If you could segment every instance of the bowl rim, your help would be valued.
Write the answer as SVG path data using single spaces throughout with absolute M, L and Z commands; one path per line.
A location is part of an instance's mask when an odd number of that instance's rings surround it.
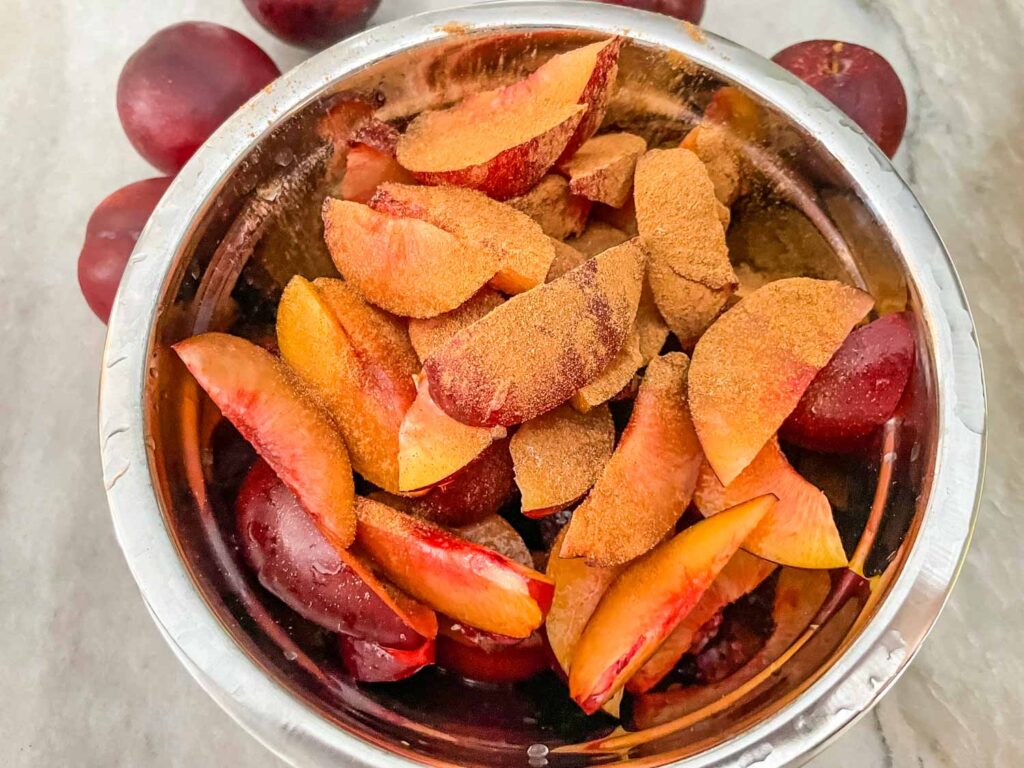
M 513 0 L 422 13 L 373 28 L 308 59 L 258 94 L 220 128 L 180 172 L 149 221 L 129 261 L 111 316 L 101 369 L 99 431 L 103 475 L 116 537 L 151 615 L 175 654 L 212 698 L 259 741 L 289 764 L 326 765 L 345 755 L 351 766 L 397 768 L 423 764 L 411 755 L 384 750 L 331 723 L 263 673 L 221 625 L 192 580 L 165 525 L 151 477 L 151 454 L 146 435 L 145 394 L 160 297 L 180 246 L 191 236 L 202 210 L 243 156 L 274 128 L 336 82 L 384 58 L 450 36 L 453 22 L 471 33 L 564 28 L 623 35 L 642 43 L 674 50 L 750 90 L 808 130 L 847 171 L 900 252 L 920 299 L 920 320 L 932 347 L 938 409 L 936 454 L 931 492 L 914 544 L 890 590 L 860 634 L 818 679 L 784 708 L 721 744 L 671 765 L 713 767 L 756 763 L 763 768 L 778 768 L 807 760 L 867 711 L 894 684 L 919 649 L 946 602 L 966 555 L 980 502 L 985 450 L 985 386 L 973 321 L 955 268 L 932 222 L 889 160 L 846 116 L 821 95 L 772 62 L 729 40 L 657 14 L 614 5 L 527 0 Z

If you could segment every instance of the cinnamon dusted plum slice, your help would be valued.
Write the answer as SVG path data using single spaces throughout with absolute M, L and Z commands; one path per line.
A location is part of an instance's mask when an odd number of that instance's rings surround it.
M 465 241 L 425 221 L 382 214 L 364 205 L 329 198 L 324 204 L 323 215 L 326 242 L 336 267 L 371 303 L 395 314 L 410 317 L 430 317 L 452 310 L 468 299 L 493 277 L 502 265 L 497 254 L 487 249 Z
M 737 278 L 730 263 L 719 212 L 720 206 L 706 167 L 694 153 L 681 149 L 651 150 L 638 161 L 635 180 L 635 200 L 640 237 L 649 255 L 648 277 L 655 301 L 663 318 L 685 347 L 690 347 L 716 318 L 737 286 Z
M 277 317 L 277 338 L 282 357 L 314 393 L 339 427 L 348 449 L 354 469 L 369 481 L 389 491 L 397 491 L 399 483 L 399 430 L 406 413 L 415 398 L 415 387 L 411 378 L 418 364 L 405 330 L 395 318 L 365 302 L 349 285 L 340 280 L 320 279 L 314 284 L 297 275 L 287 284 L 279 303 Z
M 415 400 L 407 412 L 399 430 L 399 488 L 403 491 L 414 491 L 430 487 L 452 476 L 480 455 L 491 443 L 504 437 L 505 429 L 498 427 L 489 428 L 468 426 L 450 417 L 436 405 L 432 398 L 426 377 L 420 376 Z
M 585 712 L 592 713 L 613 696 L 646 662 L 685 616 L 698 602 L 746 537 L 774 505 L 775 500 L 769 496 L 748 502 L 720 515 L 697 523 L 627 567 L 607 591 L 589 621 L 578 643 L 570 668 L 569 681 L 570 695 Z
M 664 692 L 643 694 L 634 700 L 633 713 L 634 726 L 640 730 L 672 721 L 704 708 L 738 689 L 783 655 L 807 628 L 828 596 L 832 581 L 827 572 L 784 568 L 780 573 L 773 610 L 774 630 L 765 645 L 742 668 L 723 680 L 709 685 L 675 688 Z
M 468 680 L 498 684 L 506 684 L 520 682 L 535 676 L 548 668 L 548 655 L 543 636 L 540 632 L 534 632 L 530 637 L 515 644 L 497 647 L 489 650 L 473 644 L 462 643 L 446 635 L 438 638 L 437 647 L 437 663 L 441 667 Z
M 562 164 L 560 169 L 570 178 L 569 188 L 573 194 L 616 208 L 622 207 L 630 198 L 637 161 L 647 150 L 647 143 L 642 137 L 629 133 L 613 133 L 594 137 L 581 146 L 571 158 Z
M 743 166 L 741 160 L 739 141 L 736 136 L 721 126 L 710 123 L 694 127 L 682 142 L 682 147 L 695 153 L 705 165 L 717 198 L 725 206 L 731 206 L 740 195 L 743 178 Z M 726 220 L 723 225 L 729 225 Z
M 556 255 L 549 269 L 546 282 L 553 282 L 584 263 L 588 257 L 568 244 L 553 239 L 552 242 L 554 246 Z
M 531 517 L 545 516 L 568 506 L 584 496 L 598 478 L 612 454 L 616 432 L 607 406 L 595 408 L 587 413 L 580 413 L 566 404 L 523 424 L 511 439 L 510 448 L 515 470 L 515 479 L 522 495 L 522 512 Z
M 574 513 L 561 552 L 562 557 L 585 557 L 591 565 L 613 565 L 627 562 L 650 550 L 671 530 L 690 502 L 702 459 L 700 445 L 694 431 L 686 401 L 687 357 L 681 353 L 670 353 L 652 361 L 641 384 L 630 420 L 611 459 L 586 500 Z
M 586 626 L 608 588 L 622 572 L 625 566 L 596 567 L 587 565 L 584 560 L 563 558 L 558 555 L 565 533 L 564 528 L 553 544 L 546 571 L 555 584 L 554 598 L 545 624 L 548 641 L 556 660 L 565 673 L 569 673 L 577 644 Z
M 370 499 L 358 498 L 356 505 L 358 520 L 358 542 L 393 582 L 413 596 L 456 620 L 487 631 L 512 637 L 526 638 L 542 624 L 552 600 L 553 585 L 549 578 L 496 552 L 461 538 L 431 523 L 402 513 Z
M 379 579 L 364 558 L 351 550 L 340 553 L 331 546 L 318 530 L 293 493 L 285 486 L 264 461 L 258 460 L 245 478 L 236 501 L 236 522 L 242 554 L 265 588 L 302 616 L 330 631 L 371 640 L 392 648 L 411 649 L 436 635 L 438 626 L 435 613 Z
M 595 256 L 609 249 L 619 245 L 631 239 L 628 234 L 607 223 L 596 221 L 591 223 L 582 234 L 569 240 L 567 243 L 587 257 Z
M 613 38 L 553 57 L 526 79 L 499 89 L 472 95 L 450 109 L 425 113 L 414 120 L 400 140 L 397 151 L 399 162 L 424 183 L 477 189 L 499 200 L 524 195 L 564 155 L 569 156 L 594 133 L 602 120 L 616 75 L 621 38 Z
M 795 567 L 811 569 L 841 568 L 847 564 L 847 557 L 832 514 L 831 506 L 824 493 L 797 473 L 780 449 L 777 440 L 772 438 L 745 469 L 728 486 L 724 487 L 708 464 L 702 467 L 695 495 L 695 501 L 702 514 L 707 517 L 751 498 L 772 492 L 780 501 L 744 544 L 744 549 L 768 560 Z
M 491 199 L 476 190 L 387 184 L 379 189 L 370 204 L 374 209 L 395 215 L 422 219 L 452 234 L 461 240 L 484 248 L 496 254 L 501 266 L 491 281 L 493 287 L 510 294 L 519 293 L 543 283 L 554 256 L 554 247 L 539 225 L 524 213 Z
M 722 483 L 729 485 L 750 463 L 793 410 L 818 371 L 827 363 L 857 322 L 869 312 L 874 302 L 868 294 L 839 282 L 797 277 L 767 284 L 748 295 L 712 325 L 695 347 L 688 388 L 693 421 L 708 461 Z
M 642 366 L 644 361 L 640 348 L 640 335 L 635 322 L 617 355 L 597 377 L 574 394 L 571 399 L 572 406 L 583 414 L 613 398 L 632 380 L 634 375 Z
M 617 353 L 634 321 L 639 300 L 645 255 L 631 242 L 591 259 L 559 279 L 512 298 L 479 321 L 457 334 L 423 364 L 434 401 L 452 417 L 471 426 L 510 425 L 521 423 L 558 406 L 599 375 Z
M 536 221 L 547 235 L 557 240 L 563 240 L 570 236 L 579 234 L 585 228 L 591 209 L 591 202 L 585 198 L 573 194 L 569 188 L 569 182 L 560 175 L 550 174 L 545 176 L 531 189 L 523 195 L 509 199 L 507 203 Z
M 632 694 L 644 693 L 659 683 L 694 646 L 699 640 L 703 627 L 724 608 L 754 590 L 776 570 L 777 565 L 740 550 L 736 552 L 697 604 L 662 644 L 647 662 L 628 682 L 626 688 Z
M 343 199 L 359 203 L 368 203 L 376 191 L 382 184 L 390 182 L 404 184 L 412 183 L 415 179 L 398 162 L 393 155 L 366 144 L 356 144 L 349 149 L 346 156 L 346 164 L 340 187 L 340 194 Z
M 784 440 L 812 450 L 827 452 L 850 452 L 863 447 L 866 439 L 889 419 L 896 410 L 914 366 L 915 342 L 911 323 L 905 312 L 885 316 L 851 332 L 827 365 L 817 374 L 784 424 L 780 433 Z
M 268 352 L 248 341 L 222 333 L 206 333 L 178 343 L 173 348 L 191 373 L 224 415 L 253 446 L 297 497 L 328 541 L 338 550 L 345 550 L 352 542 L 355 534 L 354 487 L 351 465 L 343 439 L 330 419 L 312 402 L 306 399 L 290 371 Z
M 408 331 L 412 344 L 420 360 L 426 360 L 434 351 L 442 346 L 457 333 L 482 318 L 505 301 L 504 297 L 493 289 L 485 287 L 464 303 L 452 311 L 430 318 L 409 320 Z
M 343 635 L 339 639 L 339 648 L 345 669 L 356 681 L 373 683 L 394 682 L 410 677 L 424 667 L 435 663 L 435 640 L 423 638 L 417 646 L 408 649 L 388 647 L 378 642 Z

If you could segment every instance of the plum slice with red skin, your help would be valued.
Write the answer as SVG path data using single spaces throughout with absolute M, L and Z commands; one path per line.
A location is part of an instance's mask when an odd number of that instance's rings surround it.
M 357 503 L 358 527 L 357 542 L 391 580 L 414 597 L 459 621 L 484 630 L 513 637 L 527 637 L 540 626 L 551 604 L 554 587 L 549 578 L 506 557 L 495 551 L 471 542 L 427 521 L 405 514 L 372 499 L 358 498 Z
M 425 184 L 474 188 L 500 201 L 527 193 L 562 157 L 567 157 L 594 134 L 604 115 L 616 75 L 621 38 L 613 38 L 552 57 L 526 79 L 502 88 L 474 94 L 449 109 L 424 113 L 411 123 L 397 146 L 398 161 Z
M 321 532 L 340 553 L 351 545 L 355 537 L 354 480 L 346 446 L 334 423 L 306 394 L 290 369 L 264 349 L 243 339 L 221 333 L 206 333 L 175 344 L 173 348 L 195 379 L 222 413 L 254 447 L 298 498 Z
M 560 278 L 512 298 L 454 336 L 423 363 L 433 401 L 452 418 L 470 426 L 509 426 L 521 423 L 559 406 L 603 371 L 619 351 L 635 319 L 641 291 L 645 255 L 635 243 L 628 242 L 590 259 Z
M 408 678 L 424 667 L 435 663 L 435 639 L 422 638 L 419 644 L 411 648 L 392 648 L 375 641 L 341 635 L 339 639 L 339 648 L 346 671 L 358 681 L 371 683 L 386 682 L 394 682 Z
M 526 680 L 548 669 L 548 651 L 542 632 L 536 631 L 529 637 L 512 644 L 500 644 L 488 649 L 478 644 L 461 642 L 445 634 L 438 638 L 436 656 L 439 666 L 466 679 L 481 682 L 504 684 L 519 682 Z
M 905 312 L 885 316 L 851 332 L 826 366 L 817 374 L 780 430 L 780 436 L 786 441 L 811 450 L 833 453 L 857 451 L 864 447 L 866 439 L 879 428 L 895 413 L 913 370 L 915 353 L 915 342 L 912 322 Z
M 364 639 L 397 649 L 416 648 L 437 632 L 437 620 L 434 612 L 377 579 L 363 561 L 358 563 L 353 552 L 342 557 L 324 538 L 294 495 L 280 480 L 266 462 L 258 460 L 245 479 L 236 500 L 236 525 L 242 554 L 264 587 L 303 617 L 331 631 Z

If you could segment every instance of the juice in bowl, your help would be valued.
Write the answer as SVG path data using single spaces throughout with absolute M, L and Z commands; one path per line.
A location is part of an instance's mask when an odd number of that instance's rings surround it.
M 907 665 L 945 600 L 970 532 L 980 469 L 983 394 L 969 317 L 948 259 L 922 211 L 881 154 L 820 98 L 757 56 L 707 34 L 628 9 L 532 3 L 485 6 L 399 22 L 337 46 L 296 69 L 231 120 L 181 173 L 142 238 L 110 327 L 100 423 L 123 428 L 103 452 L 117 533 L 152 612 L 178 654 L 212 695 L 264 743 L 295 764 L 586 765 L 628 760 L 658 766 L 692 756 L 700 765 L 785 764 L 811 752 L 871 704 Z

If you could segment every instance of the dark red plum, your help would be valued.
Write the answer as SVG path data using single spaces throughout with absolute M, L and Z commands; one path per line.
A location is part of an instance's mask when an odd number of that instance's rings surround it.
M 795 44 L 776 54 L 773 60 L 816 89 L 841 109 L 862 128 L 887 156 L 892 157 L 898 149 L 907 124 L 907 97 L 899 77 L 889 62 L 878 53 L 864 46 L 832 40 L 814 40 Z
M 156 33 L 131 56 L 122 70 L 117 87 L 117 109 L 127 137 L 138 152 L 150 163 L 165 173 L 172 174 L 178 172 L 211 134 L 246 101 L 280 75 L 278 67 L 256 44 L 238 32 L 213 23 L 185 22 L 168 27 Z
M 122 275 L 141 232 L 172 179 L 168 177 L 158 177 L 135 182 L 119 189 L 103 200 L 92 213 L 87 225 L 85 239 L 78 261 L 78 279 L 83 296 L 91 309 L 103 322 L 107 322 Z
M 700 22 L 703 16 L 706 4 L 706 0 L 601 0 L 608 3 L 632 7 L 637 9 L 655 12 L 670 16 L 696 24 Z
M 245 6 L 257 21 L 272 34 L 290 44 L 312 50 L 323 49 L 363 29 L 380 4 L 380 0 L 243 0 Z

